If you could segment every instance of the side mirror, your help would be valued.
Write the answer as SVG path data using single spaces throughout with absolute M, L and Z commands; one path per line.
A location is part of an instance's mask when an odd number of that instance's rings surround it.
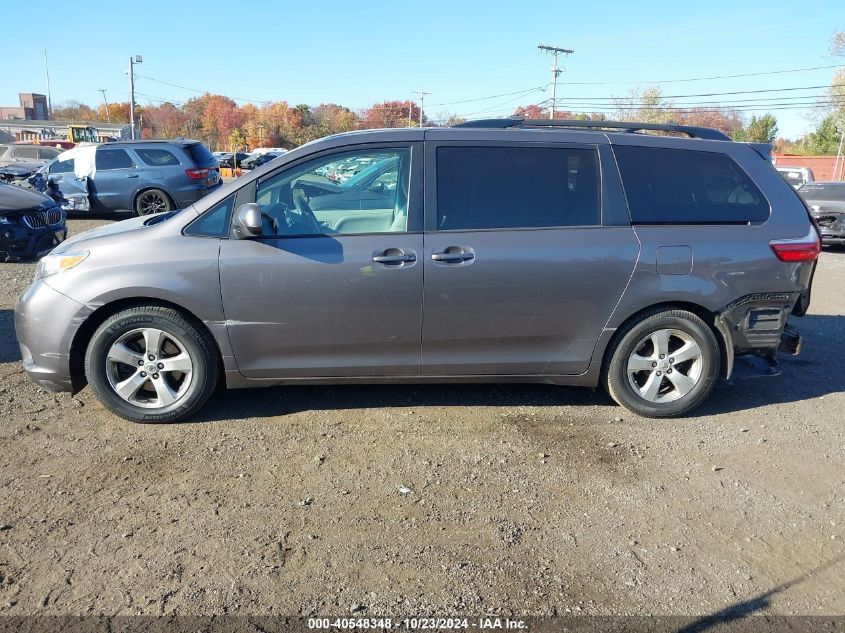
M 237 211 L 237 220 L 236 231 L 241 238 L 262 235 L 263 231 L 262 214 L 260 205 L 253 203 L 247 203 L 240 206 Z

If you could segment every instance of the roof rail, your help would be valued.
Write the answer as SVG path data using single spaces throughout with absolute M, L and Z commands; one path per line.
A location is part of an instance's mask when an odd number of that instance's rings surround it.
M 712 140 L 731 140 L 729 136 L 713 128 L 672 124 L 664 124 L 629 122 L 553 119 L 526 119 L 519 117 L 475 120 L 457 124 L 453 127 L 498 129 L 538 127 L 583 128 L 602 130 L 619 130 L 632 133 L 647 130 L 665 131 L 681 133 L 685 134 L 692 138 Z

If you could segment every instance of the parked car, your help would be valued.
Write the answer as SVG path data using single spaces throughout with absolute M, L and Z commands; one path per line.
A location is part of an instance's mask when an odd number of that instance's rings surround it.
M 808 167 L 787 166 L 777 165 L 775 168 L 787 181 L 793 188 L 797 189 L 806 183 L 814 181 L 814 175 L 812 169 Z
M 274 147 L 262 147 L 258 148 L 255 148 L 252 152 L 253 155 L 261 155 L 269 152 L 274 154 L 281 155 L 286 153 L 290 150 L 284 148 Z
M 840 181 L 828 182 L 816 181 L 803 185 L 798 191 L 799 195 L 804 199 L 820 229 L 823 243 L 828 244 L 845 244 L 845 182 Z
M 37 192 L 6 184 L 0 184 L 0 261 L 8 262 L 41 257 L 65 239 L 67 235 L 64 213 L 50 197 Z
M 244 152 L 238 152 L 234 154 L 230 153 L 225 153 L 222 157 L 218 158 L 219 166 L 223 168 L 231 168 L 240 167 L 243 161 L 249 157 L 250 155 Z M 237 165 L 235 165 L 235 160 L 236 158 Z
M 25 371 L 45 389 L 76 391 L 88 383 L 106 408 L 132 421 L 175 421 L 196 413 L 222 379 L 230 388 L 321 383 L 506 381 L 595 386 L 601 383 L 618 403 L 645 417 L 682 416 L 705 400 L 718 377 L 732 375 L 735 355 L 756 353 L 774 364 L 779 350 L 797 354 L 801 339 L 787 318 L 805 313 L 820 242 L 803 201 L 773 168 L 765 145 L 734 142 L 717 130 L 674 125 L 509 119 L 474 122 L 449 128 L 372 130 L 335 135 L 301 147 L 228 184 L 182 212 L 129 220 L 72 237 L 40 262 L 35 281 L 17 301 L 15 323 Z M 337 196 L 310 189 L 306 182 L 340 161 L 375 164 L 385 160 L 396 161 L 396 185 L 378 208 L 335 209 L 320 198 Z M 642 134 L 643 129 L 682 133 L 691 138 Z
M 240 165 L 244 169 L 250 170 L 259 167 L 264 164 L 281 156 L 282 154 L 271 152 L 266 152 L 259 154 L 253 154 L 244 159 Z
M 41 169 L 40 173 L 57 184 L 62 194 L 69 197 L 87 194 L 90 200 L 90 210 L 96 212 L 131 210 L 141 216 L 187 207 L 222 185 L 217 159 L 199 142 L 188 140 L 117 141 L 103 145 L 83 145 L 67 151 Z
M 63 150 L 39 144 L 0 144 L 0 166 L 5 166 L 14 163 L 22 162 L 27 163 L 38 163 L 43 164 L 57 157 Z

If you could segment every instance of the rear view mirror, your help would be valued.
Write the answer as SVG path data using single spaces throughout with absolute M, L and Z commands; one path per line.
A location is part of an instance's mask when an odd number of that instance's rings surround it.
M 263 230 L 261 206 L 255 203 L 247 203 L 240 206 L 237 211 L 236 222 L 236 231 L 241 238 L 262 235 Z

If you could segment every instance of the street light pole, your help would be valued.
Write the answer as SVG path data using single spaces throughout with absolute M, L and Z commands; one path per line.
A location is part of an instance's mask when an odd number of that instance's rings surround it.
M 551 69 L 553 80 L 553 89 L 551 106 L 549 119 L 554 119 L 556 104 L 556 91 L 557 79 L 562 71 L 558 65 L 558 56 L 561 52 L 566 55 L 573 53 L 574 49 L 569 49 L 546 45 L 540 44 L 537 48 L 552 53 L 553 57 L 553 64 Z
M 135 123 L 135 104 L 134 81 L 134 64 L 142 63 L 142 55 L 129 56 L 129 67 L 128 72 L 130 84 L 130 127 L 131 125 L 130 136 L 131 140 L 136 140 Z

